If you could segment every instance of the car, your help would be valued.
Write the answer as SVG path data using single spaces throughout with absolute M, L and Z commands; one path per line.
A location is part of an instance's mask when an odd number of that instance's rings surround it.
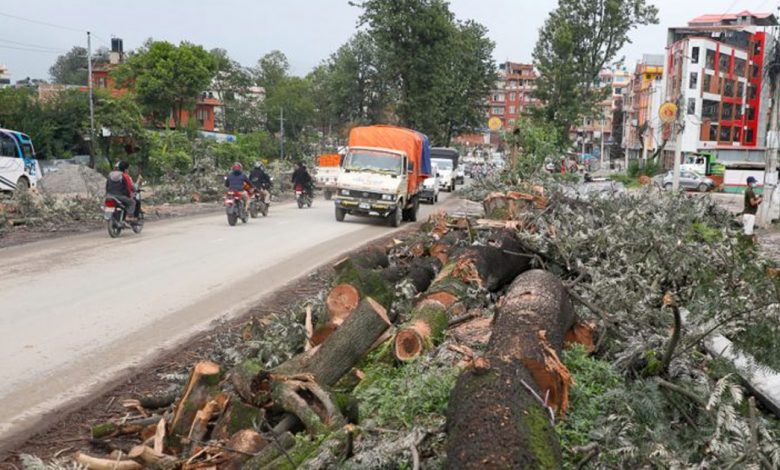
M 713 180 L 698 173 L 693 171 L 686 170 L 680 172 L 679 181 L 679 185 L 680 189 L 696 190 L 700 192 L 705 192 L 713 190 L 715 188 L 715 184 Z M 662 187 L 667 190 L 673 189 L 673 171 L 668 171 L 662 180 Z
M 429 202 L 431 204 L 435 204 L 438 200 L 440 185 L 440 174 L 438 170 L 438 166 L 434 163 L 432 166 L 432 170 L 431 174 L 434 175 L 427 178 L 423 181 L 422 189 L 420 195 L 420 200 Z
M 438 169 L 439 181 L 440 189 L 443 189 L 448 192 L 453 192 L 456 188 L 456 178 L 452 160 L 439 158 L 431 158 L 431 163 L 437 165 Z

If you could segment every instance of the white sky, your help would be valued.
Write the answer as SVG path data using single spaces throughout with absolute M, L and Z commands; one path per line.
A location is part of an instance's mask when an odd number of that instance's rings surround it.
M 48 79 L 48 69 L 58 55 L 76 44 L 86 45 L 85 33 L 28 22 L 2 15 L 11 15 L 80 30 L 90 30 L 95 34 L 94 47 L 108 46 L 111 36 L 123 38 L 126 51 L 136 47 L 149 37 L 177 42 L 187 40 L 208 48 L 224 47 L 233 58 L 246 65 L 254 65 L 259 57 L 274 49 L 282 50 L 290 61 L 293 73 L 303 75 L 347 40 L 355 32 L 360 9 L 349 5 L 347 0 L 134 0 L 121 2 L 113 0 L 0 0 L 0 64 L 8 65 L 14 81 L 27 77 Z M 538 30 L 549 13 L 557 5 L 557 0 L 451 0 L 451 8 L 459 19 L 473 19 L 485 25 L 496 44 L 495 60 L 530 61 Z M 631 33 L 632 43 L 623 52 L 630 66 L 645 53 L 663 53 L 667 27 L 684 25 L 691 18 L 707 13 L 737 12 L 742 10 L 767 11 L 777 7 L 778 0 L 649 0 L 660 9 L 660 25 L 643 27 Z

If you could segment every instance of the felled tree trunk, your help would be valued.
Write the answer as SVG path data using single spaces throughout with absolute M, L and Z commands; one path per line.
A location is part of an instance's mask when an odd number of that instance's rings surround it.
M 547 200 L 541 195 L 529 194 L 518 192 L 511 192 L 505 193 L 495 192 L 490 194 L 482 201 L 487 219 L 512 220 L 518 220 L 522 219 L 524 215 L 536 209 L 543 209 L 547 204 Z
M 263 420 L 265 413 L 263 409 L 245 403 L 237 397 L 232 397 L 227 407 L 217 421 L 211 436 L 216 439 L 228 439 L 236 433 L 244 429 L 250 429 Z
M 210 361 L 202 361 L 195 365 L 190 375 L 185 391 L 176 405 L 175 412 L 169 426 L 168 436 L 174 440 L 171 447 L 178 447 L 178 439 L 187 437 L 196 415 L 207 403 L 213 395 L 220 380 L 220 366 Z
M 91 435 L 93 439 L 100 439 L 122 435 L 135 434 L 140 433 L 148 426 L 155 424 L 160 420 L 160 416 L 156 415 L 151 417 L 132 420 L 122 423 L 107 422 L 96 425 L 91 428 Z
M 243 465 L 253 454 L 257 454 L 268 445 L 267 441 L 258 433 L 251 428 L 241 430 L 233 435 L 230 440 L 227 447 L 231 450 L 228 454 L 229 456 L 228 460 L 219 465 L 219 470 L 237 470 L 241 469 Z
M 379 271 L 363 268 L 356 263 L 353 258 L 346 258 L 333 265 L 336 272 L 336 277 L 334 281 L 334 285 L 344 284 L 348 284 L 354 287 L 359 293 L 361 300 L 370 297 L 387 309 L 390 308 L 393 297 L 393 287 L 383 277 Z
M 209 430 L 209 423 L 223 412 L 229 400 L 229 396 L 225 393 L 219 393 L 211 399 L 195 414 L 187 439 L 192 443 L 192 449 L 199 445 L 204 439 Z
M 439 342 L 448 324 L 447 307 L 438 300 L 428 299 L 423 301 L 414 308 L 409 322 L 399 330 L 394 339 L 394 349 L 395 357 L 401 361 L 408 361 L 419 357 L 423 351 L 431 348 L 433 344 Z
M 277 437 L 271 439 L 265 447 L 258 453 L 245 462 L 243 468 L 249 470 L 257 470 L 262 469 L 281 456 L 284 457 L 287 450 L 292 448 L 296 442 L 295 438 L 290 432 L 283 432 Z
M 74 461 L 91 470 L 141 470 L 144 466 L 133 460 L 119 460 L 99 458 L 90 456 L 81 452 L 77 452 L 73 458 Z
M 326 299 L 326 304 L 328 311 L 328 323 L 339 325 L 357 308 L 360 300 L 360 294 L 356 288 L 349 284 L 338 284 L 331 289 Z
M 573 324 L 573 312 L 568 295 L 558 278 L 546 271 L 534 270 L 518 276 L 499 303 L 492 334 L 486 353 L 486 366 L 467 370 L 459 378 L 451 394 L 447 415 L 448 438 L 446 467 L 454 469 L 539 468 L 556 469 L 562 466 L 560 444 L 550 421 L 549 410 L 539 403 L 545 396 L 550 407 L 565 410 L 570 376 L 556 356 L 563 344 L 565 334 Z
M 154 450 L 153 448 L 145 445 L 139 445 L 132 448 L 128 454 L 129 458 L 142 464 L 147 468 L 163 470 L 176 468 L 179 464 L 178 460 L 173 457 Z

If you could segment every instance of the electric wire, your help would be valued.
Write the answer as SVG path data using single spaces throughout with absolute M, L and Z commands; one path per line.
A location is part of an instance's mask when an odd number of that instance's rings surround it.
M 59 25 L 52 23 L 42 21 L 28 18 L 20 16 L 0 12 L 0 16 L 28 22 L 32 23 L 60 29 L 83 33 L 87 33 L 87 30 L 72 27 L 68 26 Z

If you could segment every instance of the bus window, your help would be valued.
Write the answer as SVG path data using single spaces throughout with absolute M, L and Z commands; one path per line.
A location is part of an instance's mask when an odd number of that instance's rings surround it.
M 32 148 L 32 144 L 25 143 L 21 145 L 21 146 L 24 158 L 35 158 L 35 155 Z
M 0 133 L 0 156 L 5 157 L 9 157 L 14 158 L 18 157 L 15 141 L 9 136 Z

